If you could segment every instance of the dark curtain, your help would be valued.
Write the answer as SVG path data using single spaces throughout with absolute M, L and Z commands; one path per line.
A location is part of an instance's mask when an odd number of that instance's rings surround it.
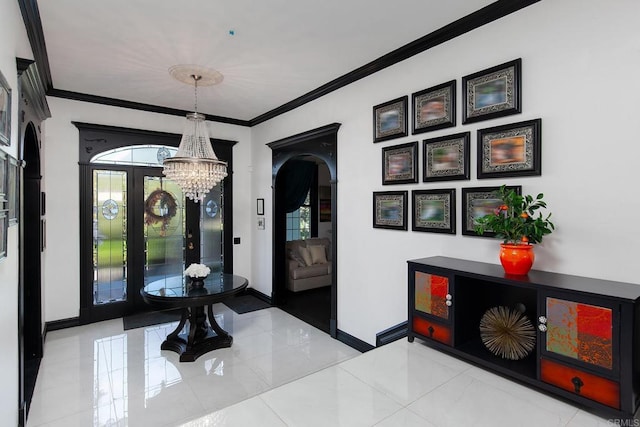
M 278 178 L 284 185 L 279 187 L 283 195 L 283 201 L 285 212 L 288 213 L 296 211 L 304 202 L 312 184 L 316 168 L 316 163 L 299 160 L 290 160 L 285 163 L 278 174 Z

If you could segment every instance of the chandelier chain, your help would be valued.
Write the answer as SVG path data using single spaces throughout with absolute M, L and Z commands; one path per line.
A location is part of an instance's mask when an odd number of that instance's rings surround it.
M 197 113 L 198 111 L 197 106 L 198 106 L 197 87 L 198 82 L 202 77 L 199 75 L 192 75 L 192 77 L 194 80 L 194 100 L 195 98 L 194 112 Z

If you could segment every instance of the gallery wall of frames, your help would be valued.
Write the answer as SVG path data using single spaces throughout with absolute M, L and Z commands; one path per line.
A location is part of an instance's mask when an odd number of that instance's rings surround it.
M 471 179 L 470 150 L 476 148 L 476 179 L 509 178 L 541 175 L 541 118 L 477 129 L 474 136 L 471 131 L 464 131 L 464 125 L 522 113 L 522 59 L 520 58 L 461 77 L 461 105 L 462 129 L 458 128 L 450 134 L 396 145 L 382 147 L 382 185 L 394 185 L 456 181 Z M 457 80 L 453 80 L 412 93 L 410 104 L 408 94 L 373 107 L 373 142 L 378 143 L 409 136 L 409 121 L 411 117 L 411 134 L 416 135 L 448 128 L 456 128 Z M 411 189 L 411 201 L 407 190 L 373 192 L 373 227 L 407 231 L 410 217 L 412 231 L 456 234 L 456 188 Z M 493 212 L 501 203 L 494 193 L 499 187 L 461 187 L 462 199 L 460 211 L 463 235 L 477 236 L 474 230 L 475 219 Z M 522 186 L 510 185 L 506 184 L 520 195 Z M 492 233 L 485 233 L 482 237 L 493 237 Z M 422 157 L 418 154 L 421 145 Z

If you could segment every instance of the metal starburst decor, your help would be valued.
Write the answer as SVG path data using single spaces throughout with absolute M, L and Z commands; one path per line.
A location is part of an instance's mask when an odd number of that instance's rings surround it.
M 480 333 L 482 341 L 488 350 L 496 355 L 505 359 L 515 360 L 519 360 L 527 356 L 535 348 L 535 328 L 522 311 L 503 306 L 497 306 L 489 309 L 482 317 L 480 323 Z

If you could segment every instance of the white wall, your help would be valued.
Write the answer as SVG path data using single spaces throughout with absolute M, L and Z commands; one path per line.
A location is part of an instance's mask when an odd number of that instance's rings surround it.
M 334 122 L 342 123 L 338 137 L 338 328 L 373 345 L 376 333 L 407 320 L 406 260 L 441 255 L 497 263 L 498 241 L 484 238 L 425 233 L 372 229 L 372 191 L 457 188 L 457 227 L 460 231 L 461 188 L 508 184 L 521 185 L 525 194 L 544 192 L 558 230 L 537 247 L 535 269 L 639 283 L 640 269 L 634 244 L 640 237 L 640 230 L 636 225 L 640 204 L 635 187 L 640 146 L 637 142 L 637 118 L 640 112 L 636 94 L 640 93 L 640 30 L 635 20 L 640 14 L 640 1 L 618 0 L 613 3 L 594 0 L 546 0 L 450 41 L 252 129 L 253 182 L 255 197 L 265 197 L 270 212 L 271 150 L 263 144 Z M 456 78 L 459 104 L 462 76 L 520 57 L 523 65 L 522 79 L 523 101 L 521 114 L 398 139 L 377 144 L 372 143 L 372 106 L 447 81 Z M 381 147 L 464 131 L 471 131 L 471 180 L 409 185 L 381 186 Z M 542 177 L 476 180 L 476 129 L 542 117 Z M 271 278 L 271 232 L 255 235 L 253 273 Z M 460 103 L 457 122 L 462 123 Z
M 19 364 L 18 359 L 18 312 L 17 308 L 18 294 L 18 250 L 19 227 L 15 225 L 8 228 L 7 243 L 7 257 L 0 261 L 0 288 L 2 292 L 2 302 L 0 306 L 0 334 L 3 338 L 2 352 L 0 350 L 0 368 L 3 373 L 3 379 L 0 383 L 0 420 L 7 425 L 17 425 L 18 419 L 19 382 L 18 377 Z M 15 0 L 0 0 L 0 69 L 12 90 L 11 121 L 11 146 L 1 146 L 0 149 L 17 159 L 19 133 L 18 113 L 17 78 L 16 57 L 28 59 L 33 57 L 31 52 L 18 5 Z
M 43 191 L 47 192 L 47 242 L 43 288 L 45 304 L 44 320 L 49 321 L 79 317 L 79 169 L 78 164 L 79 130 L 70 122 L 74 121 L 181 134 L 185 118 L 49 97 L 48 102 L 53 116 L 45 122 L 43 137 L 45 143 Z M 234 245 L 234 273 L 248 277 L 253 284 L 251 264 L 245 261 L 250 258 L 251 248 L 250 212 L 255 208 L 250 199 L 250 129 L 246 127 L 208 122 L 210 135 L 217 138 L 239 141 L 233 148 L 234 222 L 233 236 L 242 237 L 242 245 Z

